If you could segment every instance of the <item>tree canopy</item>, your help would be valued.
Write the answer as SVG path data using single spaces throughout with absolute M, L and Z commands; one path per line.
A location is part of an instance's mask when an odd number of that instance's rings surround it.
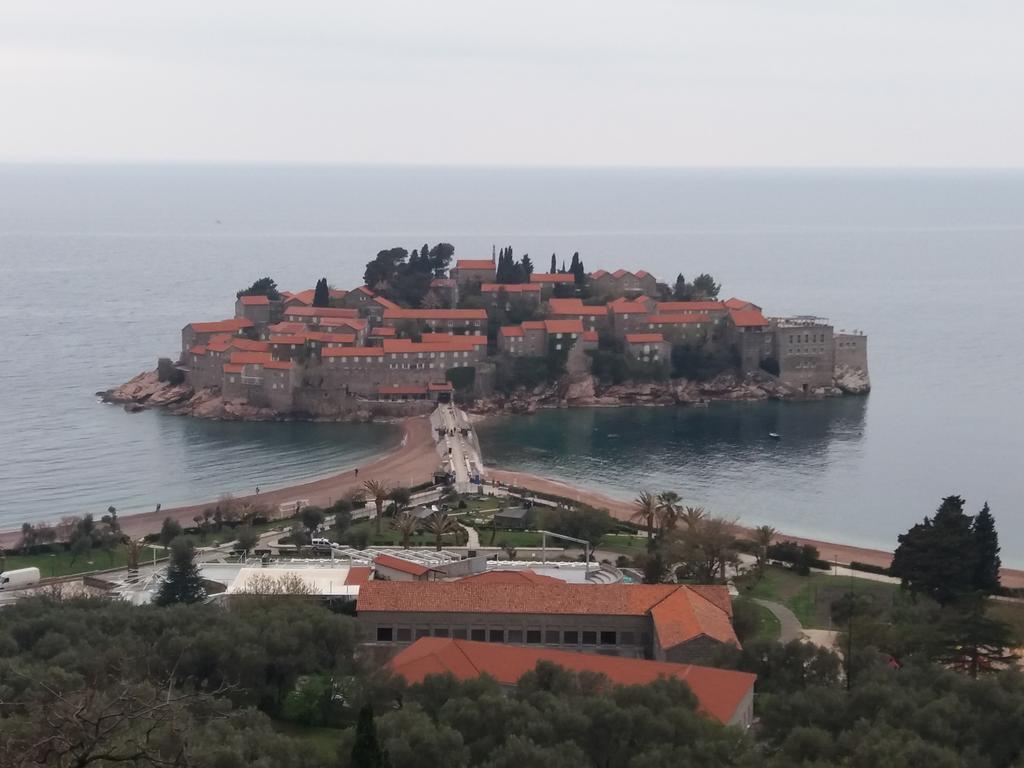
M 251 285 L 247 288 L 239 290 L 236 294 L 236 299 L 245 296 L 266 296 L 273 301 L 279 300 L 281 297 L 275 281 L 269 277 L 263 277 L 258 279 Z

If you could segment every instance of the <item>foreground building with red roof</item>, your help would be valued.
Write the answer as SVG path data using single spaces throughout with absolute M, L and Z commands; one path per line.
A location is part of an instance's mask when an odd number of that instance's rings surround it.
M 356 610 L 370 644 L 386 646 L 405 645 L 420 637 L 431 636 L 599 653 L 626 657 L 693 663 L 708 659 L 722 644 L 739 645 L 731 622 L 732 606 L 725 586 L 551 584 L 478 578 L 426 583 L 389 581 L 372 581 L 361 590 Z
M 748 673 L 702 666 L 635 659 L 567 651 L 539 646 L 499 646 L 491 643 L 439 637 L 422 637 L 393 657 L 388 664 L 389 669 L 410 684 L 421 683 L 427 676 L 449 674 L 461 681 L 487 675 L 504 687 L 511 688 L 527 673 L 533 671 L 540 662 L 551 663 L 572 672 L 588 672 L 603 675 L 613 685 L 645 685 L 662 678 L 675 679 L 686 683 L 696 697 L 699 711 L 722 724 L 748 728 L 753 720 L 753 698 L 756 676 Z

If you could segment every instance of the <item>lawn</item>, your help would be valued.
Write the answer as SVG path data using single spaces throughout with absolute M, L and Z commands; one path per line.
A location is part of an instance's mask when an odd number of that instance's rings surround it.
M 381 533 L 377 535 L 375 521 L 369 520 L 357 522 L 351 525 L 340 539 L 346 539 L 350 533 L 358 533 L 364 531 L 368 534 L 368 546 L 399 546 L 403 543 L 401 534 L 390 526 L 391 518 L 386 518 L 381 521 Z M 418 533 L 410 537 L 410 546 L 435 546 L 435 538 L 432 534 L 424 533 Z M 460 546 L 455 534 L 446 534 L 442 539 L 442 546 Z M 335 530 L 330 528 L 325 536 L 333 540 L 339 540 Z
M 123 567 L 127 566 L 127 547 L 121 546 L 111 552 L 109 557 L 105 551 L 95 550 L 88 554 L 74 558 L 70 552 L 63 552 L 56 554 L 37 554 L 29 555 L 7 554 L 4 570 L 12 570 L 28 567 L 38 567 L 42 578 L 68 575 L 92 571 Z M 166 555 L 162 549 L 156 550 L 145 546 L 140 553 L 140 564 L 151 563 L 155 551 L 158 558 Z
M 631 557 L 635 557 L 643 554 L 647 552 L 647 540 L 646 535 L 614 534 L 608 534 L 603 537 L 599 546 L 599 549 L 611 551 Z
M 736 583 L 742 595 L 782 603 L 793 611 L 804 627 L 815 629 L 831 629 L 830 610 L 832 603 L 851 591 L 869 596 L 885 616 L 890 608 L 905 598 L 898 585 L 862 579 L 814 573 L 805 577 L 783 567 L 769 566 L 760 578 L 753 574 L 738 578 Z
M 752 613 L 756 614 L 758 618 L 758 626 L 754 635 L 751 639 L 774 641 L 778 639 L 781 631 L 781 625 L 777 617 L 767 608 L 751 600 L 744 598 L 739 598 L 734 602 L 746 604 Z

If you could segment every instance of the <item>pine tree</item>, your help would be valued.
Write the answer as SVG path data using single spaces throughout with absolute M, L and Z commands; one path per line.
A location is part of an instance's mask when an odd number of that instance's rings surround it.
M 372 708 L 368 704 L 363 706 L 359 712 L 351 755 L 351 765 L 360 768 L 386 768 L 388 762 L 386 754 L 378 739 Z
M 961 601 L 953 606 L 944 608 L 935 631 L 940 639 L 940 650 L 937 660 L 944 665 L 967 673 L 975 679 L 981 673 L 998 671 L 1013 663 L 1017 657 L 1009 650 L 1016 643 L 1011 628 L 1005 623 L 987 615 L 987 600 L 980 597 L 972 597 Z
M 554 275 L 557 271 L 556 256 L 554 252 L 551 257 L 551 260 L 549 273 Z
M 688 301 L 691 297 L 691 292 L 684 277 L 681 273 L 677 275 L 673 290 L 673 298 L 677 301 Z
M 898 538 L 899 545 L 894 555 L 890 569 L 891 574 L 900 578 L 904 586 L 915 592 L 926 594 L 943 606 L 975 591 L 976 550 L 972 519 L 963 512 L 964 500 L 957 495 L 944 498 L 933 519 L 926 518 Z
M 168 605 L 178 603 L 194 603 L 206 597 L 206 593 L 199 570 L 194 561 L 195 551 L 188 539 L 178 538 L 170 546 L 170 562 L 163 581 L 154 600 L 157 605 Z
M 973 522 L 973 526 L 975 557 L 975 567 L 974 582 L 977 589 L 986 594 L 992 594 L 998 591 L 1000 584 L 1000 575 L 1001 560 L 999 555 L 1000 547 L 993 517 L 987 501 Z

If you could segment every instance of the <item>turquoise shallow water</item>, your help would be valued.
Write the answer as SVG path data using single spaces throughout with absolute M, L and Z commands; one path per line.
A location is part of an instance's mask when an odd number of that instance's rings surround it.
M 890 546 L 898 532 L 934 509 L 944 494 L 961 493 L 975 510 L 986 499 L 993 505 L 1007 562 L 1024 562 L 1022 352 L 1019 316 L 1024 284 L 1024 173 L 955 172 L 502 170 L 490 169 L 0 166 L 0 328 L 0 526 L 77 512 L 195 501 L 353 466 L 398 438 L 388 428 L 293 424 L 205 424 L 155 413 L 131 414 L 97 403 L 93 393 L 120 383 L 178 350 L 181 325 L 230 316 L 234 291 L 258 277 L 271 274 L 285 289 L 308 288 L 323 274 L 339 288 L 359 284 L 365 262 L 383 247 L 450 241 L 462 257 L 488 256 L 493 244 L 529 252 L 538 264 L 579 251 L 589 269 L 644 268 L 665 279 L 710 270 L 733 295 L 756 301 L 770 314 L 814 313 L 829 316 L 837 327 L 867 330 L 874 391 L 867 399 L 821 403 L 718 406 L 703 412 L 650 409 L 544 414 L 483 431 L 486 459 L 554 474 L 629 498 L 640 485 L 674 486 L 690 500 L 749 522 L 768 522 L 798 533 Z M 773 424 L 785 435 L 779 444 L 766 444 L 765 434 Z

